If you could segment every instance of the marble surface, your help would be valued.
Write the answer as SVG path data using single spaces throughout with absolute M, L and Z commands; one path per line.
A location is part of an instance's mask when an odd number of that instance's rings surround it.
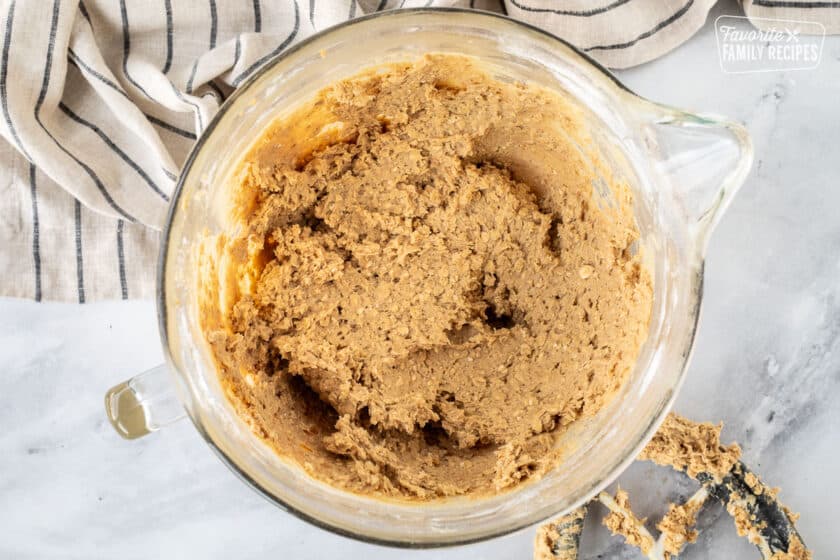
M 678 106 L 724 114 L 745 122 L 753 134 L 757 156 L 754 170 L 713 236 L 708 253 L 704 309 L 689 377 L 676 405 L 677 411 L 698 419 L 724 420 L 724 439 L 741 441 L 746 460 L 769 484 L 783 486 L 782 500 L 802 514 L 798 528 L 819 559 L 835 557 L 836 488 L 840 486 L 840 404 L 840 187 L 840 157 L 840 38 L 827 38 L 821 66 L 812 71 L 729 75 L 719 70 L 713 29 L 710 23 L 695 39 L 654 63 L 619 73 L 624 82 L 644 96 Z M 152 302 L 118 302 L 78 306 L 0 300 L 0 558 L 136 559 L 147 558 L 297 558 L 521 559 L 530 557 L 532 530 L 468 547 L 408 552 L 357 543 L 312 527 L 274 507 L 239 482 L 207 448 L 187 421 L 150 437 L 131 442 L 118 439 L 103 415 L 103 394 L 108 387 L 162 360 Z M 621 478 L 641 514 L 659 518 L 666 499 L 694 491 L 690 484 L 667 471 L 637 462 Z M 757 550 L 736 536 L 730 518 L 713 507 L 701 517 L 701 538 L 682 558 L 758 558 Z M 585 530 L 583 559 L 640 557 L 592 521 Z M 738 7 L 725 3 L 710 19 L 721 13 L 738 13 Z

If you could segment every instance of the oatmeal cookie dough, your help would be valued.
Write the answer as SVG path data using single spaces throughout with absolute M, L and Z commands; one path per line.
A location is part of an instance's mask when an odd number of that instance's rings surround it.
M 269 128 L 246 156 L 236 180 L 238 233 L 218 241 L 216 258 L 232 264 L 233 274 L 220 302 L 212 282 L 205 283 L 208 304 L 204 327 L 220 366 L 223 384 L 238 411 L 280 454 L 300 464 L 316 478 L 353 492 L 419 499 L 499 491 L 540 475 L 557 463 L 556 437 L 571 423 L 599 412 L 625 381 L 646 336 L 652 301 L 651 280 L 633 246 L 638 237 L 628 187 L 612 178 L 595 155 L 578 107 L 556 94 L 528 86 L 503 83 L 484 74 L 469 58 L 429 55 L 419 61 L 383 67 L 325 89 L 308 105 Z M 612 193 L 604 200 L 592 190 L 596 180 Z
M 637 548 L 647 556 L 654 547 L 655 541 L 645 527 L 646 518 L 640 519 L 633 513 L 630 505 L 628 493 L 619 487 L 614 499 L 614 508 L 603 518 L 602 523 L 615 535 L 622 535 L 628 544 Z
M 674 413 L 669 413 L 660 428 L 643 450 L 637 459 L 651 461 L 659 465 L 672 467 L 677 470 L 683 471 L 693 478 L 697 478 L 699 474 L 706 473 L 719 482 L 731 471 L 733 466 L 740 460 L 741 448 L 736 442 L 724 447 L 719 440 L 723 424 L 716 425 L 706 422 L 698 423 Z

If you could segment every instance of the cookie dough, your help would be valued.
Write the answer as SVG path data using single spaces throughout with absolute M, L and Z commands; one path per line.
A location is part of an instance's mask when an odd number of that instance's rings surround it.
M 209 269 L 232 262 L 231 287 L 205 282 L 208 305 L 204 327 L 219 364 L 223 385 L 239 413 L 281 454 L 323 481 L 354 492 L 410 499 L 497 492 L 539 476 L 559 461 L 556 439 L 570 423 L 597 413 L 625 382 L 647 333 L 652 301 L 651 280 L 635 247 L 638 236 L 629 188 L 609 174 L 587 134 L 582 110 L 569 99 L 535 87 L 494 80 L 470 59 L 436 54 L 417 61 L 384 66 L 328 87 L 303 108 L 271 125 L 246 155 L 234 182 L 237 233 L 217 241 Z
M 651 461 L 659 465 L 668 466 L 687 473 L 690 477 L 695 478 L 701 473 L 711 475 L 719 483 L 740 459 L 741 449 L 737 442 L 724 447 L 720 442 L 722 423 L 716 425 L 706 422 L 695 422 L 671 412 L 666 418 L 660 428 L 643 450 L 638 459 Z
M 628 544 L 638 548 L 646 557 L 654 547 L 655 541 L 645 527 L 646 519 L 639 519 L 632 511 L 629 500 L 629 496 L 627 492 L 619 488 L 614 499 L 615 507 L 603 518 L 602 523 L 615 535 L 622 535 Z

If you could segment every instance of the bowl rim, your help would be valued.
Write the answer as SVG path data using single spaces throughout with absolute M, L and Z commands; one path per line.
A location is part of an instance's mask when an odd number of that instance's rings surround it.
M 475 9 L 455 7 L 420 7 L 383 10 L 347 20 L 313 34 L 290 47 L 267 58 L 257 70 L 244 80 L 224 102 L 197 139 L 184 162 L 171 198 L 162 230 L 157 262 L 156 289 L 156 301 L 158 324 L 165 361 L 174 376 L 178 371 L 170 346 L 166 292 L 167 261 L 169 256 L 170 236 L 186 181 L 198 155 L 224 115 L 233 107 L 235 101 L 256 82 L 273 70 L 278 63 L 331 33 L 375 19 L 393 17 L 417 17 L 427 14 L 451 13 L 478 19 L 484 18 L 497 19 L 543 36 L 564 46 L 607 77 L 615 88 L 635 101 L 652 103 L 631 90 L 598 61 L 574 45 L 546 30 L 503 14 Z M 369 544 L 404 549 L 436 549 L 477 543 L 511 534 L 545 520 L 541 519 L 519 522 L 487 534 L 440 541 L 417 541 L 385 538 L 355 532 L 322 520 L 293 506 L 269 492 L 229 457 L 212 439 L 200 420 L 186 403 L 180 392 L 179 396 L 191 421 L 206 443 L 228 468 L 242 481 L 272 504 L 314 526 L 338 535 Z M 629 466 L 658 429 L 670 410 L 684 382 L 694 345 L 700 314 L 703 291 L 704 263 L 701 257 L 693 281 L 695 306 L 691 311 L 694 316 L 686 341 L 686 352 L 682 368 L 670 393 L 662 402 L 660 410 L 652 418 L 635 448 L 600 482 L 592 487 L 594 493 L 606 487 L 616 480 Z M 584 496 L 568 510 L 588 502 L 592 496 Z M 188 396 L 193 397 L 191 389 Z

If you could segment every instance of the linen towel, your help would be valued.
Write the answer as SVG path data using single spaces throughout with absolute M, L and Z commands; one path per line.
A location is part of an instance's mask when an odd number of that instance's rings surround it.
M 840 2 L 831 0 L 742 0 L 745 13 L 753 25 L 762 29 L 775 26 L 772 22 L 767 22 L 766 19 L 787 20 L 802 22 L 818 22 L 823 26 L 827 34 L 840 34 Z M 801 33 L 806 34 L 809 26 L 805 26 Z
M 5 0 L 0 3 L 1 56 L 0 61 L 0 195 L 0 295 L 77 302 L 118 298 L 145 298 L 153 295 L 159 234 L 181 165 L 189 150 L 228 95 L 269 58 L 311 34 L 358 15 L 380 10 L 424 6 L 459 6 L 500 11 L 546 29 L 577 45 L 609 67 L 627 67 L 656 58 L 685 41 L 702 26 L 714 0 L 503 0 L 221 0 Z M 746 0 L 746 7 L 764 15 L 770 4 L 794 4 L 767 0 Z

